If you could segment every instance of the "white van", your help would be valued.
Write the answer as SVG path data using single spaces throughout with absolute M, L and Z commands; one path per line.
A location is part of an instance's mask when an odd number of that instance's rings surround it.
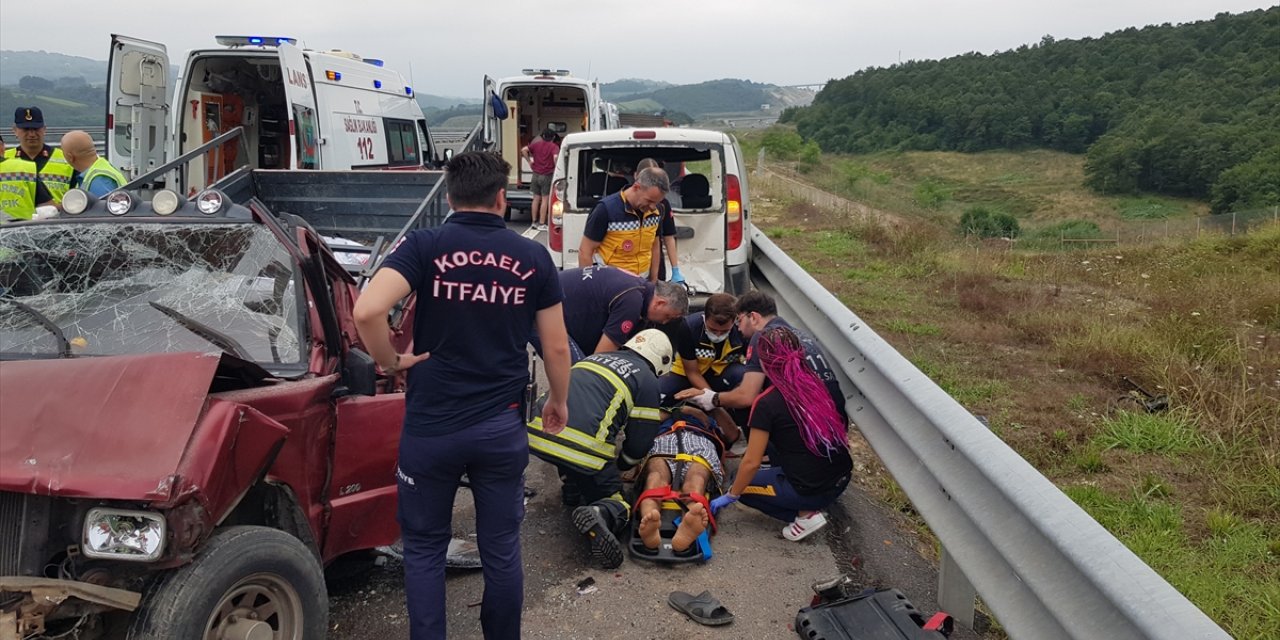
M 437 162 L 415 92 L 398 72 L 384 68 L 381 61 L 341 51 L 324 52 L 299 49 L 292 38 L 256 36 L 217 36 L 219 47 L 189 51 L 172 90 L 168 85 L 169 59 L 164 45 L 113 34 L 109 61 L 107 121 L 107 160 L 133 179 L 241 125 L 246 130 L 240 142 L 223 145 L 222 151 L 190 164 L 185 172 L 170 176 L 165 186 L 190 195 L 242 165 L 260 169 L 419 169 Z
M 574 77 L 567 70 L 523 69 L 523 75 L 494 80 L 485 76 L 484 111 L 482 119 L 482 141 L 488 150 L 499 153 L 512 166 L 507 195 L 509 207 L 528 211 L 533 201 L 529 186 L 532 176 L 531 165 L 520 157 L 519 150 L 533 141 L 548 127 L 562 136 L 578 132 L 598 130 L 616 126 L 616 108 L 603 100 L 597 82 Z
M 569 268 L 577 267 L 579 248 L 588 215 L 604 196 L 623 188 L 629 179 L 609 174 L 621 166 L 628 172 L 646 157 L 661 161 L 673 183 L 669 198 L 677 228 L 677 252 L 682 273 L 694 293 L 730 292 L 738 295 L 750 289 L 749 266 L 751 257 L 748 176 L 740 147 L 733 136 L 717 131 L 677 128 L 650 129 L 621 129 L 573 134 L 565 137 L 554 176 L 548 246 L 558 267 Z

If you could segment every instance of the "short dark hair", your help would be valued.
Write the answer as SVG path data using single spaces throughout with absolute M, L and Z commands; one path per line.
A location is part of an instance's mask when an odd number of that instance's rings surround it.
M 705 316 L 721 324 L 731 322 L 735 319 L 737 312 L 736 298 L 732 295 L 727 293 L 719 292 L 713 294 L 707 298 L 704 307 L 704 312 Z
M 777 315 L 777 307 L 775 301 L 768 295 L 758 290 L 751 290 L 739 297 L 737 301 L 737 309 L 738 313 L 748 313 L 755 312 L 765 317 Z
M 497 196 L 507 187 L 510 168 L 510 164 L 499 156 L 491 152 L 473 151 L 454 155 L 445 166 L 446 184 L 450 201 L 455 209 L 463 209 L 469 207 L 491 208 L 496 204 Z
M 558 137 L 556 132 L 552 128 L 548 127 L 541 134 L 541 138 L 547 141 L 551 141 Z

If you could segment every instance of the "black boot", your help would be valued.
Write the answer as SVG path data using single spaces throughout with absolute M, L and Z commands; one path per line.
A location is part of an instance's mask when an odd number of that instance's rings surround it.
M 623 563 L 623 547 L 613 532 L 609 523 L 609 518 L 601 507 L 594 505 L 587 505 L 576 508 L 573 512 L 573 521 L 578 530 L 588 538 L 590 545 L 590 552 L 593 559 L 604 569 L 615 569 Z

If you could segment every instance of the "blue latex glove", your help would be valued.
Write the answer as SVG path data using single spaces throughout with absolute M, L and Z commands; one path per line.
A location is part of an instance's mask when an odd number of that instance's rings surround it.
M 681 283 L 685 282 L 685 278 L 683 276 L 679 267 L 672 267 L 672 272 L 669 281 L 675 283 Z
M 711 510 L 713 515 L 717 514 L 725 507 L 738 501 L 740 497 L 726 493 L 714 499 L 710 503 Z

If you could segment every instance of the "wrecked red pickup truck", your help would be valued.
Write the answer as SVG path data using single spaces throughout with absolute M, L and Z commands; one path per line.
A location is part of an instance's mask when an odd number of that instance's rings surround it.
M 366 258 L 378 259 L 388 241 L 369 248 L 342 247 L 339 237 L 368 238 L 438 224 L 447 211 L 439 172 L 250 171 L 246 168 L 188 202 L 175 194 L 158 194 L 149 202 L 121 190 L 100 201 L 70 193 L 58 218 L 0 226 L 0 639 L 54 637 L 154 639 L 324 638 L 329 617 L 322 567 L 342 555 L 396 541 L 394 469 L 404 402 L 402 381 L 381 375 L 358 341 L 351 314 Z M 396 326 L 411 326 L 412 297 L 394 320 Z M 407 348 L 411 332 L 394 330 L 398 348 Z

